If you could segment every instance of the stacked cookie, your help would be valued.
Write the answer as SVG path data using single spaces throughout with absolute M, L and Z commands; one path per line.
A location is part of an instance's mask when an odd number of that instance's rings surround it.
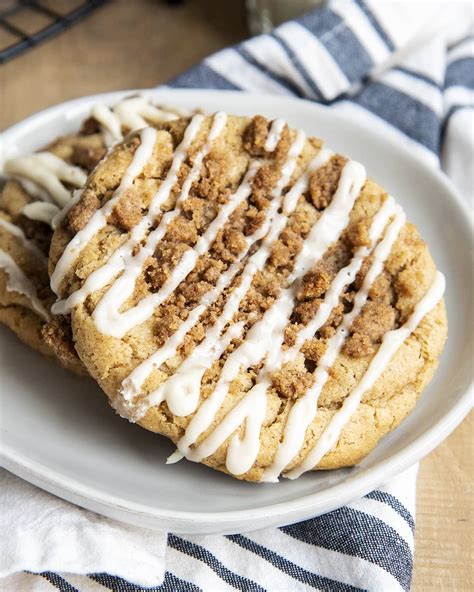
M 45 355 L 58 359 L 63 366 L 80 374 L 87 373 L 74 348 L 69 322 L 61 316 L 51 315 L 51 306 L 55 299 L 47 272 L 47 261 L 55 218 L 59 221 L 60 211 L 66 212 L 80 196 L 80 190 L 91 171 L 106 153 L 108 147 L 123 138 L 124 134 L 134 129 L 176 118 L 183 114 L 179 109 L 156 107 L 144 97 L 134 96 L 121 101 L 112 109 L 100 104 L 95 106 L 77 133 L 60 137 L 37 153 L 24 155 L 5 162 L 4 172 L 7 176 L 0 194 L 0 321 L 9 327 L 28 345 Z
M 12 284 L 1 292 L 16 298 L 16 304 L 39 323 L 38 341 L 69 367 L 85 368 L 104 390 L 113 408 L 122 416 L 174 441 L 178 449 L 169 462 L 185 457 L 249 481 L 276 481 L 281 473 L 292 479 L 313 468 L 332 469 L 357 463 L 412 410 L 434 372 L 446 338 L 447 325 L 443 299 L 444 277 L 437 271 L 426 246 L 395 200 L 368 177 L 362 165 L 333 152 L 321 141 L 289 128 L 283 120 L 250 119 L 222 113 L 148 121 L 153 127 L 131 124 L 112 127 L 108 111 L 100 110 L 93 121 L 108 129 L 109 141 L 119 141 L 93 169 L 83 187 L 55 219 L 49 255 L 50 289 L 43 267 L 16 258 L 18 266 L 37 291 L 27 294 Z M 10 235 L 16 249 L 26 251 L 26 226 L 22 235 Z M 84 126 L 81 137 L 95 135 L 97 128 Z M 81 164 L 64 153 L 69 167 Z M 15 276 L 4 267 L 5 282 Z M 142 128 L 120 139 L 124 131 L 135 128 Z

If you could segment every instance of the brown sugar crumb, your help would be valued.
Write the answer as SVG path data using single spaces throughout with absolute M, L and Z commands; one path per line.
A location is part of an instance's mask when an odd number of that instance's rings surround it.
M 310 181 L 309 197 L 316 209 L 321 210 L 327 207 L 330 203 L 338 185 L 342 170 L 347 160 L 347 159 L 340 155 L 336 155 L 324 166 L 316 170 L 313 174 Z
M 197 197 L 190 196 L 182 202 L 181 209 L 185 217 L 193 222 L 197 231 L 202 231 L 216 215 L 216 207 L 205 200 Z
M 271 275 L 264 272 L 258 272 L 254 278 L 253 286 L 265 297 L 275 298 L 279 293 L 281 289 L 281 282 L 276 278 Z
M 344 305 L 341 301 L 332 311 L 327 321 L 321 328 L 318 332 L 320 336 L 324 338 L 328 338 L 332 337 L 335 333 L 335 329 L 339 326 L 342 321 L 344 312 Z
M 349 339 L 345 344 L 343 350 L 346 354 L 350 356 L 355 358 L 364 357 L 373 353 L 374 349 L 373 344 L 370 338 L 367 334 L 355 333 Z
M 167 274 L 164 273 L 160 267 L 156 258 L 154 257 L 150 257 L 145 261 L 144 272 L 144 276 L 146 283 L 150 286 L 152 290 L 158 290 L 163 283 L 167 278 Z
M 291 263 L 292 257 L 292 253 L 288 247 L 284 243 L 280 241 L 276 241 L 272 247 L 270 255 L 269 262 L 276 268 L 282 268 L 287 266 Z
M 217 203 L 223 203 L 229 195 L 230 191 L 226 186 L 228 178 L 229 162 L 226 156 L 213 154 L 212 159 L 210 156 L 204 161 L 200 177 L 195 188 L 196 195 L 204 199 Z
M 301 287 L 296 296 L 298 302 L 320 297 L 330 288 L 332 277 L 325 271 L 317 271 L 315 272 L 311 272 L 305 275 Z
M 302 238 L 295 231 L 290 228 L 286 228 L 281 234 L 279 238 L 272 246 L 270 256 L 270 264 L 277 269 L 282 268 L 287 268 L 290 266 L 291 262 L 301 248 Z
M 197 323 L 186 335 L 184 339 L 183 344 L 180 348 L 180 354 L 184 357 L 188 357 L 193 350 L 196 344 L 200 342 L 204 339 L 206 334 L 205 329 L 201 323 Z
M 167 239 L 170 241 L 180 242 L 185 243 L 190 246 L 194 245 L 198 239 L 198 235 L 194 223 L 186 218 L 178 215 L 173 221 L 168 228 L 167 235 Z
M 287 365 L 272 375 L 272 383 L 278 394 L 289 399 L 295 400 L 302 396 L 311 385 L 313 381 L 311 374 L 305 370 L 301 370 L 294 368 L 289 368 Z
M 292 142 L 292 137 L 289 130 L 288 126 L 284 126 L 283 130 L 275 151 L 275 159 L 277 163 L 281 166 L 286 159 Z
M 159 246 L 153 257 L 149 257 L 146 261 L 144 267 L 144 277 L 152 292 L 158 291 L 166 280 L 170 277 L 171 271 L 181 258 L 188 247 L 185 243 L 178 243 L 174 244 L 168 241 L 164 241 Z
M 326 347 L 325 343 L 315 338 L 314 338 L 305 342 L 301 350 L 306 359 L 316 363 L 318 363 L 325 351 Z
M 190 283 L 184 284 L 180 291 L 181 295 L 186 299 L 187 304 L 197 304 L 201 298 L 211 287 L 207 282 L 201 281 Z
M 385 333 L 393 328 L 396 318 L 395 311 L 391 306 L 381 302 L 375 302 L 369 301 L 364 307 L 360 315 L 354 321 L 351 330 L 352 334 L 344 346 L 345 353 L 354 357 L 362 357 L 373 353 L 374 349 L 374 344 L 379 343 Z
M 202 271 L 202 279 L 214 285 L 216 284 L 225 266 L 223 262 L 212 259 L 207 260 L 207 264 Z
M 278 171 L 274 168 L 268 165 L 262 165 L 257 171 L 252 180 L 252 194 L 250 200 L 251 204 L 256 206 L 257 208 L 262 209 L 268 205 L 268 200 L 271 190 L 276 183 L 279 177 Z
M 74 150 L 71 159 L 72 163 L 85 169 L 91 171 L 103 157 L 106 151 L 105 147 L 91 147 L 78 145 L 74 147 Z
M 125 191 L 115 206 L 110 217 L 110 222 L 124 230 L 130 230 L 139 223 L 142 218 L 142 204 L 140 195 L 136 190 L 130 189 Z
M 172 334 L 176 332 L 180 324 L 179 308 L 175 306 L 167 306 L 167 315 L 159 319 L 156 323 L 154 327 L 154 333 L 160 345 L 166 342 L 166 341 Z
M 394 297 L 390 274 L 386 271 L 382 271 L 376 279 L 371 288 L 369 292 L 369 296 L 372 301 L 381 302 L 386 304 L 390 304 Z
M 247 127 L 244 133 L 244 149 L 252 156 L 263 156 L 265 153 L 265 145 L 269 128 L 269 121 L 261 115 L 255 115 Z
M 316 313 L 319 305 L 321 301 L 320 299 L 313 299 L 297 303 L 294 308 L 291 318 L 291 322 L 305 325 L 309 323 L 312 319 Z
M 369 225 L 370 221 L 366 220 L 362 220 L 352 225 L 351 225 L 345 234 L 345 237 L 352 246 L 357 248 L 360 247 L 369 247 L 371 243 L 369 233 Z
M 70 230 L 75 234 L 84 228 L 95 212 L 100 206 L 100 202 L 97 196 L 91 192 L 85 192 L 82 196 L 80 201 L 71 208 L 68 214 L 67 219 Z
M 264 211 L 260 210 L 253 206 L 250 206 L 245 214 L 245 235 L 250 236 L 256 232 L 264 222 L 266 215 Z
M 224 233 L 223 239 L 227 248 L 232 254 L 236 256 L 243 251 L 246 245 L 246 241 L 244 235 L 239 230 L 231 228 L 227 228 Z
M 287 347 L 291 347 L 295 345 L 296 341 L 296 337 L 298 330 L 298 328 L 294 325 L 289 325 L 285 328 L 284 333 L 284 343 Z

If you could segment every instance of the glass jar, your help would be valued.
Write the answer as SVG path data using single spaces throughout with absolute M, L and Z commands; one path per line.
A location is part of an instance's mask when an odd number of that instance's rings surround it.
M 324 0 L 247 0 L 247 9 L 249 30 L 252 34 L 269 33 L 276 25 L 300 15 L 324 3 Z

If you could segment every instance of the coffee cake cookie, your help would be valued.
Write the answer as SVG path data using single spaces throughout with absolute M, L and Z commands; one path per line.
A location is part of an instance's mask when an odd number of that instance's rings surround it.
M 84 184 L 88 174 L 105 154 L 110 144 L 123 139 L 123 135 L 134 129 L 178 118 L 181 113 L 171 108 L 157 107 L 143 96 L 127 97 L 112 108 L 101 105 L 94 106 L 89 117 L 82 125 L 78 133 L 62 136 L 43 148 L 40 152 L 12 158 L 5 163 L 4 172 L 8 177 L 4 184 L 0 197 L 0 321 L 7 325 L 26 343 L 44 354 L 57 357 L 64 366 L 81 373 L 86 372 L 74 349 L 69 323 L 64 317 L 51 314 L 50 307 L 55 298 L 49 287 L 49 278 L 47 274 L 47 258 L 52 232 L 53 218 L 58 217 L 63 208 L 71 207 L 73 193 Z
M 52 312 L 70 315 L 76 347 L 85 366 L 107 394 L 112 406 L 124 417 L 171 439 L 178 447 L 170 462 L 185 457 L 249 481 L 276 481 L 281 473 L 293 479 L 308 470 L 352 466 L 370 452 L 382 436 L 396 427 L 411 410 L 433 374 L 445 342 L 447 326 L 443 297 L 444 281 L 419 234 L 396 201 L 366 175 L 364 166 L 332 151 L 319 140 L 289 128 L 283 120 L 250 119 L 218 113 L 212 117 L 197 115 L 139 131 L 114 148 L 90 175 L 82 195 L 54 233 L 50 255 L 51 286 L 59 298 Z

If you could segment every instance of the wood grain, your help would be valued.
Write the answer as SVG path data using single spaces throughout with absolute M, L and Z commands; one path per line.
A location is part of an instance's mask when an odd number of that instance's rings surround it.
M 223 46 L 235 43 L 247 36 L 242 1 L 224 2 L 217 0 L 193 0 L 178 6 L 168 6 L 157 0 L 116 0 L 108 4 L 64 34 L 0 67 L 0 127 L 4 128 L 45 107 L 74 97 L 112 90 L 154 86 L 171 78 Z M 474 469 L 473 421 L 471 416 L 441 445 L 421 463 L 418 485 L 417 524 L 415 563 L 413 588 L 414 592 L 473 590 L 473 502 L 472 477 Z M 61 0 L 62 9 L 74 0 Z

